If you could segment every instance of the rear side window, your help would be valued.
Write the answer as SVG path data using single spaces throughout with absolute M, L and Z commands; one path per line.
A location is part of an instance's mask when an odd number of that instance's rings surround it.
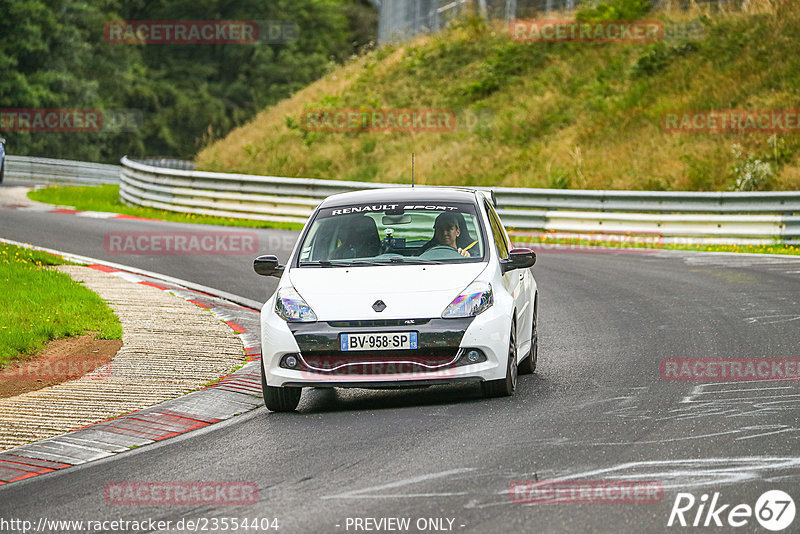
M 496 248 L 501 259 L 505 259 L 509 257 L 509 245 L 506 239 L 505 233 L 497 215 L 491 206 L 487 203 L 484 204 L 489 217 L 490 225 Z

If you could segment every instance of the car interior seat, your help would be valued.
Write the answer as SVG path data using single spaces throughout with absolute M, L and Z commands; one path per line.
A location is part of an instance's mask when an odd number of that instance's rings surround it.
M 456 239 L 456 243 L 459 248 L 465 249 L 471 245 L 475 240 L 470 234 L 463 214 L 459 212 L 455 212 L 455 215 L 458 220 L 458 222 L 460 229 L 460 235 Z
M 340 237 L 341 245 L 335 249 L 331 257 L 333 259 L 345 259 L 350 258 L 373 257 L 381 253 L 381 244 L 380 239 L 375 221 L 370 217 L 362 215 L 351 218 L 345 222 L 346 227 Z

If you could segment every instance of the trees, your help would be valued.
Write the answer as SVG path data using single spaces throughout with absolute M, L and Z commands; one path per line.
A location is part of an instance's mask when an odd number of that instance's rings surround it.
M 0 133 L 8 137 L 8 150 L 13 153 L 115 162 L 121 155 L 164 155 L 190 159 L 205 141 L 222 136 L 262 109 L 310 83 L 374 38 L 378 21 L 366 0 L 240 0 L 234 3 L 217 0 L 104 0 L 88 3 L 77 0 L 0 0 L 0 109 L 87 108 L 105 111 L 132 110 L 128 115 L 138 119 L 122 131 L 106 128 L 99 132 L 32 132 L 8 131 L 8 125 L 0 123 Z M 117 20 L 209 20 L 282 21 L 298 25 L 297 39 L 278 44 L 218 44 L 174 45 L 114 44 L 107 41 L 103 32 L 106 22 Z M 373 28 L 365 28 L 373 16 Z

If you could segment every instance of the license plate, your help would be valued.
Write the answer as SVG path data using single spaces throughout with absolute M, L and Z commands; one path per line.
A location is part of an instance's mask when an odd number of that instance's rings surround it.
M 417 340 L 418 332 L 391 332 L 387 333 L 375 333 L 341 334 L 341 351 L 347 351 L 374 350 L 413 350 L 418 348 Z

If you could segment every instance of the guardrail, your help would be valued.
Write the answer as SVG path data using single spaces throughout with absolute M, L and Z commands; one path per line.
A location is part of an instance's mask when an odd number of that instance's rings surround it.
M 39 183 L 58 183 L 91 185 L 119 183 L 121 169 L 120 165 L 115 165 L 56 159 L 22 156 L 6 155 L 6 161 L 5 180 L 16 181 L 27 181 Z
M 304 222 L 321 200 L 332 194 L 360 189 L 382 187 L 403 187 L 398 184 L 377 184 L 342 181 L 275 177 L 170 169 L 148 165 L 139 161 L 132 161 L 126 157 L 122 159 L 123 168 L 120 186 L 120 198 L 127 203 L 172 211 L 279 222 Z
M 695 192 L 597 191 L 508 188 L 481 188 L 494 191 L 499 212 L 505 223 L 520 233 L 553 232 L 580 234 L 633 234 L 658 235 L 663 241 L 719 243 L 773 243 L 800 244 L 800 192 L 707 193 Z M 128 203 L 173 211 L 270 221 L 303 223 L 321 200 L 334 193 L 364 189 L 407 187 L 400 184 L 389 184 L 261 176 L 163 168 L 123 158 L 120 193 L 122 200 Z
M 788 244 L 800 244 L 800 204 L 800 192 L 677 192 L 564 190 L 493 188 L 505 223 L 519 228 L 534 228 L 559 232 L 588 233 L 628 233 L 663 236 L 664 242 L 765 244 L 777 242 Z
M 507 225 L 522 233 L 551 232 L 578 234 L 630 234 L 658 235 L 661 241 L 720 243 L 771 243 L 800 244 L 800 192 L 761 192 L 741 193 L 553 190 L 555 189 L 483 188 L 494 192 L 499 212 Z M 269 221 L 303 223 L 321 200 L 332 194 L 360 189 L 406 187 L 400 184 L 389 184 L 215 173 L 194 170 L 194 163 L 163 158 L 134 161 L 123 157 L 121 166 L 55 159 L 20 156 L 6 156 L 6 179 L 42 183 L 97 184 L 120 183 L 120 198 L 127 203 L 180 212 Z

